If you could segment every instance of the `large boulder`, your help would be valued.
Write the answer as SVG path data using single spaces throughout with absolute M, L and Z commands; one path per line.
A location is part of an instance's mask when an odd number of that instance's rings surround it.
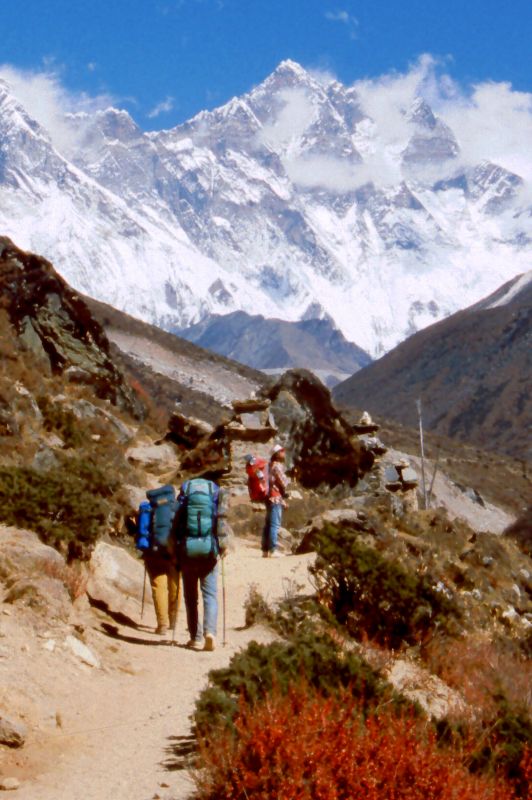
M 271 401 L 270 412 L 278 432 L 277 438 L 285 445 L 297 479 L 303 486 L 310 488 L 323 484 L 333 486 L 343 482 L 354 486 L 361 475 L 370 469 L 374 461 L 374 455 L 361 445 L 353 433 L 352 428 L 333 405 L 330 392 L 312 373 L 305 370 L 288 370 L 266 394 Z
M 87 586 L 87 594 L 92 601 L 113 612 L 123 614 L 133 619 L 137 617 L 139 612 L 142 598 L 144 582 L 144 565 L 142 561 L 134 557 L 122 548 L 103 542 L 99 542 L 94 549 L 89 565 L 89 574 Z
M 168 429 L 167 438 L 179 445 L 189 448 L 194 448 L 199 444 L 200 440 L 210 435 L 213 431 L 213 427 L 208 423 L 202 420 L 195 418 L 186 416 L 178 412 L 174 412 L 170 417 L 168 424 Z
M 326 525 L 333 525 L 337 527 L 347 526 L 361 531 L 365 530 L 365 522 L 367 518 L 365 512 L 354 509 L 343 509 L 333 509 L 317 516 L 307 525 L 293 533 L 294 540 L 293 551 L 298 554 L 313 552 L 315 548 L 315 537 L 323 530 Z
M 26 607 L 50 620 L 68 621 L 72 611 L 71 570 L 67 566 L 63 557 L 54 549 L 42 543 L 34 532 L 0 526 L 0 584 L 2 588 L 3 602 Z
M 129 462 L 134 465 L 142 468 L 149 472 L 160 474 L 165 474 L 170 471 L 176 470 L 178 461 L 177 454 L 174 446 L 169 443 L 140 442 L 129 448 L 126 452 L 126 457 Z

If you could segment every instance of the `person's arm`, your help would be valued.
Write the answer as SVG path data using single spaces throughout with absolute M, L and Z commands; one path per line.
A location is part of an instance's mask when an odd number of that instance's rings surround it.
M 273 464 L 272 472 L 276 487 L 277 487 L 283 497 L 285 496 L 289 482 L 289 479 L 286 474 L 282 466 L 278 461 Z
M 217 513 L 216 534 L 218 542 L 219 551 L 222 558 L 226 555 L 230 542 L 232 531 L 227 519 L 229 507 L 229 493 L 224 489 L 220 487 L 218 498 Z

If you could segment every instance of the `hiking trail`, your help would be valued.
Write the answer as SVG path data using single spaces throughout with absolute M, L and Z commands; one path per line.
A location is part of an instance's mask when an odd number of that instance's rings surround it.
M 261 558 L 260 546 L 236 539 L 225 563 L 226 589 L 226 646 L 222 647 L 223 629 L 221 578 L 219 585 L 219 611 L 217 649 L 212 653 L 190 651 L 184 645 L 188 639 L 183 602 L 179 615 L 175 645 L 163 643 L 152 633 L 155 616 L 150 598 L 144 614 L 143 624 L 135 628 L 104 617 L 103 612 L 91 612 L 94 630 L 122 661 L 122 667 L 107 666 L 104 659 L 100 670 L 84 666 L 77 671 L 75 681 L 57 676 L 46 688 L 60 715 L 56 730 L 31 733 L 23 749 L 8 754 L 8 763 L 2 763 L 3 774 L 17 775 L 21 785 L 15 795 L 20 800 L 185 800 L 193 794 L 194 785 L 187 771 L 181 768 L 179 754 L 190 746 L 190 716 L 196 698 L 205 684 L 209 670 L 227 665 L 232 655 L 253 640 L 265 642 L 274 639 L 274 633 L 260 626 L 244 629 L 244 602 L 253 583 L 268 601 L 309 589 L 307 565 L 313 556 L 288 556 L 274 560 Z

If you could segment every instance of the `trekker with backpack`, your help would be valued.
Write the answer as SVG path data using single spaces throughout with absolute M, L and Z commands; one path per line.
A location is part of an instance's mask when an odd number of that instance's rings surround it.
M 179 592 L 179 583 L 180 575 L 175 563 L 175 549 L 171 535 L 174 517 L 177 507 L 174 487 L 168 484 L 146 492 L 147 500 L 139 505 L 136 547 L 141 552 L 150 581 L 157 623 L 156 634 L 166 637 L 170 628 L 174 630 L 176 621 Z
M 268 467 L 268 495 L 265 501 L 266 505 L 266 516 L 262 536 L 262 554 L 263 558 L 272 557 L 280 557 L 281 553 L 277 550 L 278 542 L 278 533 L 281 526 L 283 510 L 286 506 L 287 488 L 289 481 L 284 469 L 285 455 L 285 449 L 280 444 L 276 444 L 272 450 Z
M 182 573 L 189 639 L 187 647 L 197 650 L 211 651 L 215 649 L 216 641 L 218 610 L 218 560 L 226 556 L 229 537 L 229 527 L 226 520 L 228 497 L 227 493 L 212 481 L 203 476 L 186 481 L 181 487 L 177 502 L 178 507 L 174 522 L 174 534 L 176 542 L 178 562 Z M 199 590 L 201 590 L 203 605 L 203 617 L 201 622 L 199 615 Z

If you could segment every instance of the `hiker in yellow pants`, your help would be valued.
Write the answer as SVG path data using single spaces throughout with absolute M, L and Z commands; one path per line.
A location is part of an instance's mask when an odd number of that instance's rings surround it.
M 176 620 L 180 591 L 180 573 L 167 553 L 153 552 L 145 552 L 144 559 L 147 572 L 149 576 L 157 622 L 156 634 L 163 636 L 167 635 L 169 628 L 173 630 Z

